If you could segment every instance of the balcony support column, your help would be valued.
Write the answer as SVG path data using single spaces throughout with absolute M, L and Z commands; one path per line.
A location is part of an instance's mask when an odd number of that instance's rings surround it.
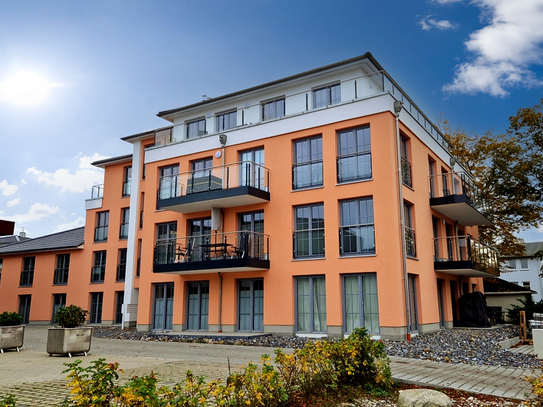
M 219 280 L 219 297 L 218 316 L 218 332 L 221 333 L 222 331 L 222 286 L 223 280 L 221 272 L 218 272 Z

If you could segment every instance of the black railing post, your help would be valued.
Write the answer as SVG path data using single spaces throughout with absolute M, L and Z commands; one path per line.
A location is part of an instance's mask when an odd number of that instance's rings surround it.
M 229 179 L 230 167 L 227 167 L 226 174 L 226 189 L 229 189 Z

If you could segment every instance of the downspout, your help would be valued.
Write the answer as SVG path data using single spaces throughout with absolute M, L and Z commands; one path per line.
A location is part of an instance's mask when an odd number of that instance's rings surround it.
M 399 116 L 401 112 L 403 103 L 400 101 L 395 101 L 394 106 L 396 134 L 396 141 L 398 176 L 398 190 L 400 219 L 400 230 L 402 254 L 402 262 L 404 286 L 406 321 L 406 336 L 407 340 L 411 340 L 411 318 L 409 296 L 409 288 L 407 268 L 406 242 L 405 235 L 405 220 L 403 196 L 403 190 L 401 159 L 399 121 Z
M 221 333 L 222 331 L 222 283 L 223 281 L 222 276 L 220 272 L 218 272 L 219 280 L 219 304 L 218 323 L 218 332 Z

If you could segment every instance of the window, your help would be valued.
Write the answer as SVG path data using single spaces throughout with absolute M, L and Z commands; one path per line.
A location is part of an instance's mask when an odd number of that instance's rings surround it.
M 89 323 L 94 324 L 100 324 L 102 321 L 102 314 L 103 296 L 103 292 L 95 292 L 91 294 L 91 300 L 89 318 Z
M 280 98 L 282 99 L 278 99 L 271 101 L 261 103 L 262 109 L 262 119 L 263 121 L 280 118 L 285 115 L 285 98 Z
M 140 276 L 141 266 L 141 262 L 142 244 L 142 239 L 138 239 L 138 255 L 136 269 L 136 276 L 138 277 Z
M 372 334 L 379 334 L 379 319 L 377 289 L 377 280 L 375 274 L 358 274 L 354 275 L 347 275 L 343 276 L 344 310 L 344 332 L 351 333 L 355 328 L 364 327 Z
M 371 158 L 371 151 L 370 130 L 369 126 L 338 132 L 338 153 L 337 166 L 338 182 L 346 182 L 350 181 L 368 179 L 372 177 Z
M 323 203 L 317 204 L 295 207 L 294 255 L 295 258 L 306 257 L 324 257 L 324 207 Z
M 258 148 L 240 152 L 240 160 L 241 164 L 240 173 L 240 186 L 251 186 L 259 189 L 266 190 L 267 186 L 267 182 L 265 178 L 266 172 L 264 166 L 264 148 Z
M 296 331 L 309 333 L 314 332 L 327 332 L 326 313 L 326 305 L 325 282 L 324 276 L 319 276 L 315 277 L 296 277 Z
M 213 158 L 203 158 L 205 159 L 191 161 L 191 165 L 192 175 L 194 178 L 203 177 L 207 177 L 210 175 L 213 164 Z
M 240 251 L 241 251 L 246 255 L 253 258 L 264 258 L 265 249 L 264 228 L 264 211 L 256 211 L 254 212 L 244 213 L 239 215 L 240 231 L 250 233 L 241 233 L 238 239 L 237 245 Z
M 211 218 L 206 218 L 202 219 L 193 219 L 189 220 L 189 234 L 190 236 L 188 245 L 193 249 L 190 256 L 191 260 L 196 261 L 201 261 L 206 259 L 208 253 L 202 245 L 209 242 L 211 234 Z
M 412 179 L 411 164 L 409 160 L 408 147 L 408 139 L 402 135 L 400 139 L 401 166 L 402 182 L 405 186 L 412 187 Z
M 56 268 L 54 275 L 54 284 L 59 285 L 68 284 L 69 265 L 70 259 L 70 254 L 61 254 L 57 256 Z
M 106 251 L 98 251 L 94 253 L 94 264 L 92 269 L 91 278 L 91 283 L 103 283 L 105 278 L 106 262 Z
M 166 264 L 173 263 L 175 258 L 176 243 L 177 233 L 177 222 L 168 222 L 170 223 L 157 224 L 157 242 L 155 254 L 155 262 L 158 264 Z
M 117 291 L 115 294 L 115 323 L 117 324 L 121 324 L 123 315 L 122 310 L 123 305 L 124 301 L 124 291 Z
M 528 259 L 526 258 L 521 258 L 520 261 L 520 266 L 521 270 L 527 270 L 529 268 L 528 265 Z
M 530 286 L 530 282 L 528 281 L 523 281 L 522 284 L 523 287 L 527 289 L 531 289 Z
M 414 257 L 416 256 L 416 245 L 415 236 L 414 225 L 412 217 L 413 207 L 410 203 L 404 202 L 404 211 L 405 233 L 405 238 L 406 252 L 407 256 Z
M 33 282 L 33 278 L 35 265 L 35 257 L 24 257 L 23 260 L 23 267 L 20 278 L 20 286 L 32 286 Z
M 238 331 L 263 331 L 263 279 L 245 279 L 238 282 Z
M 206 122 L 205 118 L 201 119 L 200 119 L 190 122 L 187 123 L 187 138 L 189 139 L 198 137 L 206 134 Z
M 144 215 L 144 211 L 145 193 L 143 192 L 141 193 L 140 210 L 139 223 L 139 227 L 140 229 L 143 228 Z
M 126 272 L 127 252 L 127 248 L 122 248 L 124 249 L 119 249 L 118 263 L 117 270 L 116 281 L 123 281 L 125 280 Z
M 293 189 L 305 188 L 324 185 L 323 184 L 322 136 L 299 140 L 294 142 L 293 184 Z
M 408 316 L 409 320 L 408 323 L 408 332 L 414 332 L 418 331 L 418 303 L 417 290 L 418 292 L 417 283 L 417 276 L 410 274 L 408 276 L 408 297 L 409 305 Z M 469 289 L 463 288 L 465 294 L 467 294 Z
M 325 107 L 332 104 L 336 104 L 341 102 L 341 90 L 339 82 L 338 84 L 331 85 L 323 87 L 313 90 L 313 96 L 314 108 Z
M 373 205 L 373 199 L 370 197 L 344 201 L 340 201 L 340 214 L 341 218 L 340 235 L 340 255 L 359 254 L 375 254 L 375 248 L 374 224 Z
M 203 158 L 205 159 L 196 160 L 191 162 L 191 174 L 190 179 L 187 180 L 187 194 L 202 192 L 219 189 L 222 189 L 222 182 L 220 177 L 214 176 L 212 168 L 213 166 L 213 158 Z
M 173 198 L 178 196 L 179 186 L 179 164 L 163 167 L 159 168 L 159 199 L 166 199 Z
M 510 259 L 512 260 L 508 260 L 508 267 L 512 269 L 515 269 L 516 271 L 516 259 Z
M 218 132 L 221 132 L 226 130 L 237 126 L 237 111 L 233 111 L 229 112 L 220 114 L 217 115 L 217 126 Z
M 28 324 L 29 322 L 29 318 L 31 306 L 31 295 L 20 295 L 19 298 L 19 307 L 18 312 L 23 318 L 22 324 Z
M 131 192 L 131 185 L 132 171 L 132 167 L 130 166 L 124 168 L 124 172 L 123 187 L 122 196 L 125 197 L 130 196 Z
M 96 220 L 95 237 L 94 242 L 102 242 L 107 241 L 108 230 L 109 218 L 109 211 L 102 212 L 98 212 L 96 215 Z
M 203 281 L 201 282 L 187 282 L 187 323 L 186 330 L 199 330 L 208 331 L 209 300 L 209 281 Z
M 154 302 L 153 325 L 153 329 L 158 330 L 173 330 L 173 310 L 174 288 L 174 283 L 168 283 L 166 284 L 154 284 Z
M 430 194 L 430 198 L 434 198 L 435 196 L 435 183 L 439 181 L 435 179 L 435 168 L 436 164 L 434 160 L 433 159 L 429 157 L 428 161 L 429 179 Z
M 120 231 L 119 238 L 122 239 L 127 239 L 128 237 L 129 223 L 129 216 L 130 208 L 123 208 L 121 211 L 121 216 Z
M 66 306 L 66 294 L 64 293 L 62 294 L 53 294 L 53 301 L 52 318 L 51 320 L 54 324 L 54 318 L 59 309 Z

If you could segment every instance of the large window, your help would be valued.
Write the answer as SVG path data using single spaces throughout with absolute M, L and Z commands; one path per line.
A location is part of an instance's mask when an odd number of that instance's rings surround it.
M 130 196 L 131 192 L 132 167 L 130 166 L 124 168 L 123 187 L 122 196 L 125 197 Z
M 28 324 L 30 319 L 29 318 L 31 306 L 31 295 L 20 295 L 19 298 L 19 305 L 18 312 L 23 318 L 22 324 Z
M 161 167 L 159 170 L 159 199 L 166 199 L 173 198 L 178 196 L 179 188 L 179 165 L 170 165 L 172 166 Z
M 200 282 L 187 282 L 187 321 L 186 330 L 199 330 L 208 331 L 209 301 L 209 281 L 202 281 Z
M 91 283 L 103 283 L 105 278 L 106 264 L 106 251 L 98 251 L 94 253 L 94 259 L 92 271 L 91 276 Z
M 238 331 L 263 331 L 263 279 L 245 279 L 238 282 Z
M 158 264 L 166 264 L 173 263 L 175 257 L 175 253 L 177 240 L 177 222 L 168 222 L 168 223 L 157 224 L 157 242 L 155 256 L 155 262 Z
M 341 218 L 340 235 L 340 255 L 359 254 L 375 254 L 374 218 L 373 209 L 373 199 L 370 197 L 343 201 L 340 202 L 340 214 Z
M 158 330 L 173 330 L 173 311 L 174 289 L 174 283 L 168 283 L 166 284 L 154 284 L 154 301 L 153 324 L 153 329 Z
M 294 211 L 295 215 L 294 248 L 294 258 L 307 257 L 320 257 L 324 256 L 324 204 L 320 203 L 316 204 L 296 207 Z
M 321 136 L 300 140 L 294 142 L 293 184 L 293 189 L 319 186 L 323 185 L 323 168 L 322 145 L 322 136 Z
M 343 275 L 344 308 L 344 332 L 351 333 L 355 328 L 364 327 L 372 334 L 379 334 L 379 328 L 378 300 L 377 293 L 377 280 L 375 274 L 357 274 L 353 275 Z
M 411 257 L 416 257 L 416 245 L 414 225 L 413 218 L 413 205 L 412 205 L 404 201 L 404 212 L 405 232 L 405 236 L 406 254 Z
M 62 285 L 68 283 L 69 266 L 70 258 L 70 254 L 61 254 L 57 256 L 57 262 L 55 271 L 54 276 L 54 284 Z
M 95 292 L 91 294 L 91 298 L 89 318 L 89 323 L 94 324 L 100 324 L 102 321 L 103 294 L 104 292 Z
M 105 211 L 103 212 L 97 212 L 96 217 L 95 237 L 94 242 L 102 242 L 107 241 L 108 232 L 109 218 L 109 211 Z
M 368 179 L 372 177 L 371 153 L 370 126 L 365 126 L 359 128 L 338 132 L 338 153 L 337 166 L 338 182 L 346 182 L 350 181 Z
M 34 271 L 35 265 L 35 257 L 23 257 L 23 268 L 21 272 L 20 281 L 20 286 L 32 286 L 33 282 Z
M 115 323 L 117 324 L 121 324 L 123 315 L 122 309 L 124 301 L 124 291 L 117 291 L 115 294 Z
M 314 332 L 327 332 L 326 312 L 325 276 L 317 276 L 315 277 L 296 277 L 296 331 L 309 333 Z
M 67 294 L 64 293 L 60 294 L 53 294 L 53 301 L 52 318 L 51 320 L 54 324 L 54 318 L 59 309 L 66 306 L 66 295 Z
M 408 143 L 408 139 L 402 135 L 400 139 L 401 163 L 402 183 L 407 186 L 412 187 L 412 178 L 411 163 L 409 158 Z
M 127 239 L 128 237 L 129 221 L 130 208 L 123 208 L 121 211 L 121 218 L 120 229 L 119 238 L 122 239 Z
M 206 134 L 206 122 L 205 118 L 204 118 L 193 121 L 187 123 L 187 137 L 188 139 L 198 137 Z
M 208 252 L 203 246 L 208 243 L 211 235 L 211 218 L 205 218 L 203 219 L 193 219 L 189 220 L 189 235 L 190 233 L 189 243 L 190 251 L 191 249 L 190 258 L 194 261 L 201 261 L 206 259 Z
M 233 111 L 229 112 L 220 114 L 217 115 L 217 129 L 220 133 L 221 132 L 226 130 L 237 126 L 237 111 Z
M 267 185 L 265 177 L 264 160 L 264 149 L 260 147 L 255 149 L 247 150 L 240 152 L 240 160 L 241 164 L 240 173 L 240 186 L 251 186 L 256 188 L 265 190 Z
M 278 99 L 271 101 L 261 103 L 262 109 L 262 120 L 264 121 L 283 117 L 285 114 L 285 98 L 280 98 L 282 99 Z
M 242 232 L 238 238 L 238 248 L 250 257 L 257 258 L 263 258 L 265 253 L 264 225 L 264 211 L 256 211 L 254 212 L 244 213 L 239 215 L 240 230 Z M 248 234 L 243 232 L 253 232 Z
M 315 108 L 325 107 L 332 104 L 341 103 L 341 91 L 340 84 L 335 84 L 326 86 L 313 90 L 313 100 Z
M 118 258 L 118 263 L 117 270 L 116 281 L 123 281 L 125 280 L 126 272 L 127 252 L 127 248 L 122 248 L 124 249 L 119 249 Z

